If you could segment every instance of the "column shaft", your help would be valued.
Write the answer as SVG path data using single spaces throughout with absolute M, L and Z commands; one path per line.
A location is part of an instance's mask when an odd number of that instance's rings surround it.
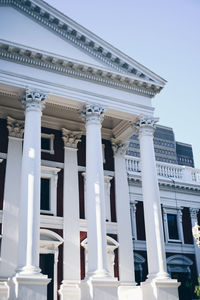
M 39 248 L 40 212 L 40 196 L 41 148 L 41 119 L 42 103 L 46 97 L 46 95 L 27 90 L 24 98 L 22 102 L 25 106 L 25 118 L 24 139 L 22 163 L 21 184 L 20 220 L 19 235 L 19 251 L 18 272 L 28 274 L 40 273 L 39 264 Z
M 2 235 L 1 254 L 0 275 L 3 277 L 11 277 L 15 272 L 17 265 L 18 246 L 19 226 L 19 205 L 20 199 L 21 169 L 22 153 L 22 149 L 23 121 L 18 121 L 8 117 L 7 120 L 7 125 L 9 134 L 8 143 L 8 149 L 6 167 L 4 198 L 3 206 Z
M 157 277 L 162 278 L 168 278 L 168 275 L 166 271 L 166 262 L 164 242 L 163 228 L 161 215 L 160 198 L 157 175 L 153 142 L 153 138 L 155 119 L 144 118 L 140 120 L 137 124 L 139 131 L 140 149 L 142 172 L 142 187 L 144 206 L 145 225 L 147 250 L 148 264 L 149 275 L 148 276 L 149 280 Z
M 127 144 L 119 143 L 113 143 L 114 158 L 115 168 L 115 187 L 117 218 L 118 233 L 119 249 L 119 272 L 120 282 L 125 283 L 133 284 L 135 282 L 134 265 L 133 247 L 132 240 L 131 224 L 130 213 L 130 202 L 128 185 L 126 167 L 124 154 L 125 156 L 126 149 Z
M 64 146 L 64 152 L 65 150 L 64 159 L 64 210 L 63 214 L 64 222 L 64 230 L 63 234 L 64 238 L 64 261 L 63 266 L 64 270 L 63 275 L 63 280 L 60 291 L 61 299 L 71 299 L 75 300 L 80 299 L 80 290 L 78 285 L 80 281 L 80 235 L 79 212 L 79 200 L 78 173 L 77 150 L 77 144 L 80 140 L 81 132 L 73 132 L 66 129 L 62 129 L 63 134 Z
M 107 267 L 106 246 L 106 237 L 105 214 L 104 187 L 104 181 L 103 166 L 102 153 L 101 130 L 101 120 L 104 110 L 97 105 L 86 105 L 85 109 L 82 114 L 86 121 L 86 193 L 87 209 L 88 231 L 88 277 L 92 276 L 95 277 L 104 277 L 108 275 Z

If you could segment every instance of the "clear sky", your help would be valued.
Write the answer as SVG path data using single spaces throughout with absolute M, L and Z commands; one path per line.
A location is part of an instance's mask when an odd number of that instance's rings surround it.
M 45 0 L 50 4 L 80 24 L 93 32 L 162 77 L 167 80 L 167 84 L 161 93 L 154 98 L 153 103 L 155 107 L 155 116 L 160 118 L 160 124 L 173 128 L 176 140 L 182 142 L 192 144 L 196 168 L 200 168 L 200 137 L 199 133 L 200 93 L 200 0 L 106 0 Z

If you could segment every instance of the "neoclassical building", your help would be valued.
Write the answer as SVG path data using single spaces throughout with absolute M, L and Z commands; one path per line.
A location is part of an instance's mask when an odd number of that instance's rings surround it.
M 69 300 L 120 300 L 137 298 L 139 300 L 177 300 L 179 283 L 173 273 L 179 273 L 181 267 L 192 274 L 191 265 L 199 271 L 198 258 L 198 250 L 194 245 L 191 237 L 189 246 L 184 244 L 185 232 L 191 232 L 183 230 L 179 222 L 184 213 L 182 206 L 186 209 L 187 218 L 194 220 L 199 208 L 199 171 L 191 167 L 164 163 L 156 164 L 153 138 L 157 121 L 152 104 L 152 98 L 161 91 L 166 81 L 41 0 L 0 0 L 0 194 L 1 247 L 0 258 L 0 299 Z M 137 134 L 140 147 L 140 157 L 126 156 L 129 138 Z M 194 257 L 189 258 L 184 251 Z

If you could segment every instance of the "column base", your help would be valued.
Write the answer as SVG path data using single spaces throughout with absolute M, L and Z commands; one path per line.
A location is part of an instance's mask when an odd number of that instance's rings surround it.
M 81 282 L 81 300 L 118 300 L 118 290 L 119 282 L 114 278 L 94 278 L 90 277 L 90 278 L 85 280 Z
M 80 282 L 77 281 L 63 280 L 58 293 L 59 293 L 60 297 L 61 300 L 79 300 L 81 299 L 81 295 Z
M 150 282 L 149 278 L 148 280 L 142 283 L 141 282 L 141 286 L 143 297 L 144 300 L 179 300 L 178 292 L 178 288 L 180 284 L 177 280 L 173 279 L 155 279 Z
M 33 300 L 31 299 L 38 300 L 47 300 L 47 286 L 51 279 L 47 277 L 48 276 L 42 274 L 32 275 L 33 274 L 28 275 L 16 274 L 12 279 L 13 282 L 15 286 L 15 298 L 8 298 L 11 300 L 15 299 L 24 300 Z
M 136 286 L 136 283 L 130 284 L 132 283 L 126 283 L 122 282 L 124 283 L 120 283 L 118 290 L 118 299 L 121 300 L 131 300 L 135 299 L 139 300 L 143 300 L 143 298 L 142 291 L 140 286 Z
M 0 299 L 3 300 L 7 300 L 9 296 L 9 287 L 7 281 L 7 279 L 0 278 Z

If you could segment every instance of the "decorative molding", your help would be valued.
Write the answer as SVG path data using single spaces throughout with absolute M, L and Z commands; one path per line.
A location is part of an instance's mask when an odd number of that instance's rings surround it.
M 104 115 L 104 113 L 106 109 L 103 107 L 97 104 L 86 104 L 82 112 L 81 111 L 81 116 L 85 121 L 86 123 L 91 122 L 98 122 L 102 123 Z
M 156 124 L 159 120 L 160 119 L 146 116 L 141 116 L 136 122 L 133 126 L 136 127 L 139 133 L 139 136 L 144 135 L 148 135 L 153 136 L 154 132 L 156 128 Z
M 51 72 L 58 73 L 67 76 L 75 77 L 103 85 L 110 86 L 116 88 L 125 90 L 150 97 L 154 96 L 160 91 L 161 87 L 154 84 L 154 83 L 138 79 L 122 73 L 117 73 L 113 71 L 98 68 L 92 65 L 85 65 L 82 63 L 69 60 L 63 57 L 56 57 L 51 54 L 39 52 L 37 52 L 29 48 L 24 48 L 20 45 L 10 44 L 0 41 L 0 58 L 6 60 L 13 61 L 16 63 L 30 66 L 31 67 L 47 70 Z
M 45 3 L 41 3 L 43 8 L 31 1 L 17 0 L 0 0 L 0 5 L 3 6 L 7 5 L 15 8 L 36 21 L 36 22 L 52 31 L 63 39 L 68 41 L 75 46 L 81 49 L 89 55 L 94 57 L 103 63 L 109 66 L 118 71 L 132 75 L 136 76 L 139 79 L 144 78 L 150 81 L 155 82 L 151 77 L 156 77 L 160 82 L 160 90 L 164 86 L 165 80 L 161 78 L 127 56 L 124 55 L 101 39 L 95 36 L 90 32 L 62 14 L 53 10 L 50 6 L 46 7 Z
M 77 145 L 81 140 L 82 131 L 71 131 L 67 129 L 63 128 L 62 129 L 62 136 L 64 143 L 64 147 L 66 148 L 70 148 L 77 149 Z
M 126 142 L 122 142 L 115 139 L 110 140 L 112 141 L 112 147 L 114 155 L 114 156 L 116 155 L 120 155 L 125 156 L 126 152 L 128 148 L 129 143 L 128 141 Z
M 14 119 L 8 116 L 7 119 L 7 125 L 9 136 L 10 137 L 18 138 L 22 139 L 24 131 L 24 121 Z
M 48 95 L 42 92 L 29 89 L 26 89 L 24 97 L 21 100 L 22 105 L 25 107 L 26 111 L 33 110 L 42 111 L 42 110 L 44 107 L 44 102 Z
M 188 208 L 190 209 L 190 213 L 191 219 L 193 219 L 197 220 L 197 215 L 199 211 L 199 209 L 195 208 Z

